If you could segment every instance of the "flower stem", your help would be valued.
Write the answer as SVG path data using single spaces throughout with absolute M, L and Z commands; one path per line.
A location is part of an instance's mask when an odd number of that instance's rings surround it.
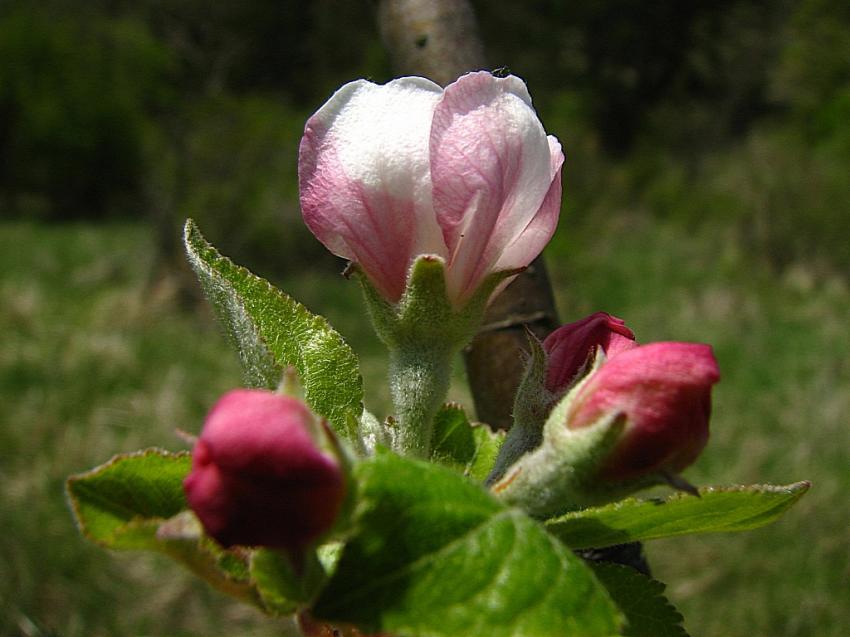
M 405 455 L 426 458 L 430 457 L 434 416 L 446 397 L 448 391 L 453 357 L 455 353 L 454 348 L 434 347 L 416 347 L 394 348 L 390 350 L 389 371 L 390 389 L 398 425 L 398 433 L 395 439 L 396 450 Z

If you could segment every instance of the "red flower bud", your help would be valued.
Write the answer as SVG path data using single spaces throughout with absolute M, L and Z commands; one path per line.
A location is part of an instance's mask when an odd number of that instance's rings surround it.
M 337 459 L 320 448 L 321 437 L 328 434 L 316 416 L 299 400 L 263 390 L 238 389 L 225 394 L 210 411 L 193 453 L 192 471 L 183 483 L 189 504 L 201 521 L 208 534 L 224 545 L 264 546 L 292 551 L 298 551 L 316 540 L 333 526 L 340 512 L 346 489 L 344 476 Z
M 572 385 L 589 367 L 598 346 L 602 347 L 608 358 L 637 346 L 633 332 L 626 326 L 624 321 L 604 312 L 597 312 L 585 318 L 557 329 L 544 340 L 543 346 L 548 356 L 546 387 L 552 393 L 561 394 Z
M 622 414 L 626 423 L 622 435 L 600 467 L 599 477 L 604 480 L 620 481 L 632 479 L 659 471 L 679 472 L 694 461 L 707 443 L 711 386 L 719 380 L 718 368 L 710 346 L 690 343 L 660 342 L 630 349 L 610 358 L 578 389 L 567 414 L 567 427 L 574 430 L 589 426 L 615 414 Z

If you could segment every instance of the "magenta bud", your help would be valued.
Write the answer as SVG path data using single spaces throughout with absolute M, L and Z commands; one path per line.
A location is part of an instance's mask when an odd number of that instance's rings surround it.
M 192 471 L 184 482 L 184 489 L 190 506 L 202 523 L 207 533 L 223 545 L 262 546 L 296 552 L 314 542 L 333 527 L 340 513 L 346 492 L 346 481 L 339 461 L 333 453 L 332 435 L 320 420 L 299 400 L 264 390 L 238 389 L 226 393 L 209 412 L 193 453 Z
M 626 421 L 621 434 L 599 466 L 598 478 L 608 481 L 625 481 L 660 472 L 676 473 L 687 467 L 696 459 L 707 443 L 711 387 L 720 379 L 717 364 L 709 346 L 690 343 L 660 342 L 633 348 L 613 356 L 589 377 L 571 401 L 566 422 L 569 429 L 576 430 L 593 425 L 602 419 L 621 414 Z
M 578 321 L 562 326 L 550 334 L 542 344 L 548 356 L 546 376 L 546 388 L 554 394 L 561 394 L 574 384 L 590 367 L 598 347 L 602 348 L 608 358 L 637 346 L 633 332 L 626 326 L 624 321 L 604 312 L 597 312 Z

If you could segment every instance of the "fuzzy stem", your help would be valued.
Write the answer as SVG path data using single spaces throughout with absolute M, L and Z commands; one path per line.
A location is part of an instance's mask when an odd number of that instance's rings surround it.
M 397 451 L 405 455 L 423 458 L 430 456 L 434 416 L 446 397 L 449 386 L 452 361 L 455 351 L 441 343 L 430 347 L 410 347 L 390 349 L 389 371 L 390 389 L 398 425 L 396 440 Z

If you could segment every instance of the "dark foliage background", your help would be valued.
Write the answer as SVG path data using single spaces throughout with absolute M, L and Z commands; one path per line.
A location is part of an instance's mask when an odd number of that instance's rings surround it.
M 303 120 L 334 88 L 353 77 L 390 78 L 390 66 L 377 35 L 371 5 L 361 0 L 300 2 L 169 0 L 49 0 L 38 2 L 7 0 L 0 10 L 0 196 L 5 214 L 51 220 L 150 216 L 163 226 L 164 249 L 173 251 L 171 220 L 196 216 L 237 255 L 276 267 L 289 267 L 305 256 L 299 224 L 280 225 L 280 216 L 297 221 L 294 159 Z M 527 79 L 548 128 L 566 140 L 571 157 L 566 177 L 573 222 L 581 222 L 602 199 L 644 203 L 654 213 L 693 221 L 708 215 L 733 217 L 752 246 L 780 266 L 796 258 L 813 258 L 841 268 L 850 266 L 850 252 L 838 232 L 822 232 L 846 219 L 850 196 L 846 167 L 850 158 L 850 7 L 839 0 L 609 1 L 585 3 L 549 1 L 525 3 L 495 0 L 475 3 L 490 61 Z M 280 245 L 292 259 L 282 264 Z

